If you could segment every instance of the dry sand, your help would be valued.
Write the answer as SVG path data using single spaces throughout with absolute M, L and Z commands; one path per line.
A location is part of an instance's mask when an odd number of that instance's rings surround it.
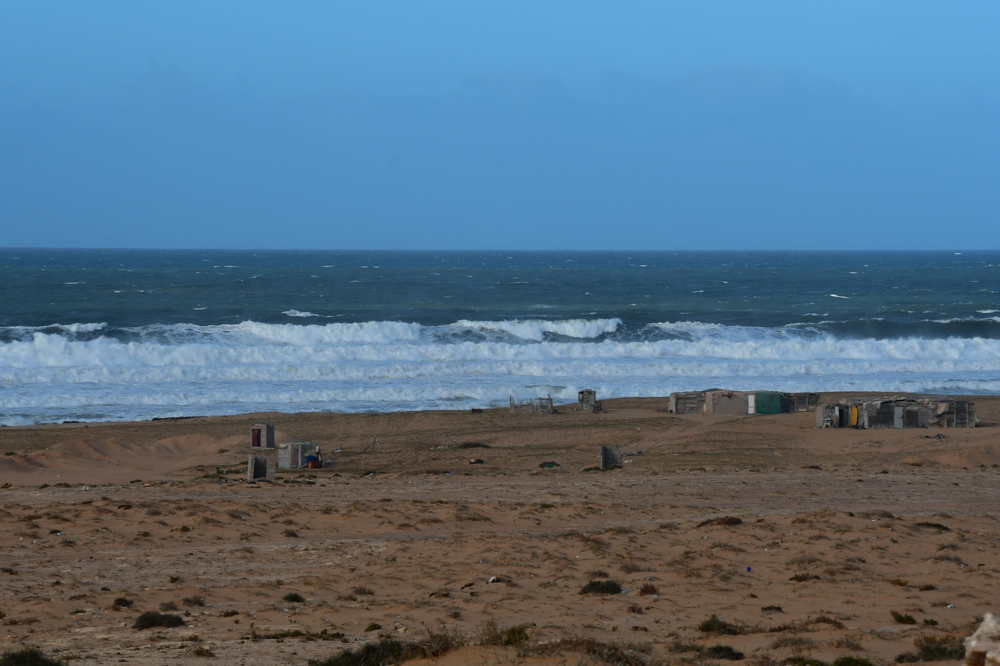
M 745 653 L 745 663 L 781 664 L 796 656 L 827 661 L 849 654 L 888 664 L 922 637 L 962 636 L 983 612 L 998 610 L 1000 463 L 1000 398 L 975 398 L 982 427 L 968 430 L 817 430 L 812 413 L 728 418 L 668 414 L 666 399 L 606 400 L 607 412 L 513 415 L 501 410 L 363 415 L 269 414 L 145 422 L 0 428 L 0 455 L 1 651 L 33 644 L 74 663 L 181 664 L 203 652 L 226 664 L 305 664 L 382 637 L 423 641 L 431 631 L 476 637 L 491 622 L 501 628 L 527 624 L 527 642 L 520 647 L 466 647 L 426 664 L 603 663 L 585 655 L 584 639 L 623 649 L 640 663 L 713 662 L 702 649 L 723 644 Z M 318 442 L 335 461 L 332 468 L 281 473 L 275 483 L 243 484 L 250 425 L 262 419 L 277 425 L 280 435 Z M 137 630 L 130 627 L 140 612 L 173 605 L 187 623 L 183 628 Z M 582 471 L 596 464 L 601 443 L 641 452 L 615 471 Z M 616 580 L 625 592 L 606 596 L 580 593 L 589 580 Z M 698 627 L 713 615 L 735 627 L 736 635 L 711 634 Z M 444 450 L 445 438 L 490 447 Z M 361 453 L 376 433 L 384 451 Z M 134 602 L 132 608 L 111 609 L 119 596 Z M 282 600 L 293 591 L 306 599 L 300 603 Z M 898 623 L 892 612 L 916 621 Z

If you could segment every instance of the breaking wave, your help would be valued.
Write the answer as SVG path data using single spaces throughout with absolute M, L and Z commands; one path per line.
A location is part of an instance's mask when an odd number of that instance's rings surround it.
M 404 322 L 269 324 L 247 321 L 238 324 L 205 326 L 182 324 L 113 328 L 102 323 L 0 328 L 0 423 L 13 424 L 68 420 L 139 419 L 160 416 L 239 413 L 259 410 L 356 412 L 413 409 L 461 409 L 505 404 L 509 396 L 530 397 L 545 388 L 558 400 L 573 400 L 581 386 L 595 387 L 602 397 L 662 396 L 674 391 L 720 386 L 736 389 L 772 388 L 779 390 L 870 390 L 1000 394 L 1000 335 L 940 335 L 956 327 L 1000 325 L 994 317 L 981 320 L 928 321 L 905 325 L 879 320 L 809 323 L 770 328 L 679 321 L 631 326 L 616 318 L 596 319 L 478 321 L 462 320 L 436 327 Z M 867 331 L 891 332 L 894 325 L 902 335 L 860 335 Z M 914 335 L 923 326 L 939 335 Z

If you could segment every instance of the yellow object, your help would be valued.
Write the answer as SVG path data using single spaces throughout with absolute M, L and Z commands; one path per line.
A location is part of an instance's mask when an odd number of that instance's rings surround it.
M 856 427 L 858 423 L 858 409 L 856 406 L 852 406 L 850 416 L 850 427 Z

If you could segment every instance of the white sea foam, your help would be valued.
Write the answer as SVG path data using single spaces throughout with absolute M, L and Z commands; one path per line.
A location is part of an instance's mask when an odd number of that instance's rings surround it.
M 550 333 L 572 338 L 586 339 L 595 338 L 607 333 L 614 333 L 622 323 L 619 318 L 589 320 L 579 319 L 558 321 L 536 320 L 478 321 L 460 320 L 449 328 L 454 329 L 463 329 L 483 331 L 503 331 L 523 340 L 540 341 L 545 338 L 545 334 Z
M 439 327 L 402 322 L 333 323 L 324 325 L 268 324 L 250 321 L 226 326 L 159 325 L 107 332 L 104 324 L 81 324 L 36 328 L 9 342 L 0 343 L 0 424 L 63 420 L 128 419 L 187 414 L 227 414 L 269 409 L 292 411 L 323 410 L 352 411 L 503 406 L 510 395 L 528 397 L 549 392 L 558 400 L 572 400 L 583 385 L 595 388 L 602 397 L 666 395 L 673 391 L 725 386 L 733 389 L 935 391 L 962 393 L 1000 392 L 1000 340 L 981 338 L 840 339 L 811 324 L 777 329 L 687 322 L 665 322 L 625 334 L 619 319 L 460 321 Z
M 299 311 L 294 309 L 291 309 L 283 312 L 283 314 L 292 317 L 319 317 L 320 315 L 316 314 L 306 311 Z

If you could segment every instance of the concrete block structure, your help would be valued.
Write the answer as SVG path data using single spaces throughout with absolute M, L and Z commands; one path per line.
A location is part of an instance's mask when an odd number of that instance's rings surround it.
M 263 455 L 249 454 L 246 481 L 254 481 L 258 479 L 273 479 L 276 474 L 276 465 L 277 461 L 275 455 Z
M 251 447 L 265 449 L 271 449 L 275 448 L 274 425 L 263 423 L 257 423 L 252 426 L 251 431 Z
M 578 392 L 578 411 L 594 412 L 597 403 L 596 396 L 596 391 L 592 389 L 583 389 Z
M 600 468 L 603 469 L 622 466 L 623 456 L 621 451 L 616 447 L 601 446 L 601 459 Z

